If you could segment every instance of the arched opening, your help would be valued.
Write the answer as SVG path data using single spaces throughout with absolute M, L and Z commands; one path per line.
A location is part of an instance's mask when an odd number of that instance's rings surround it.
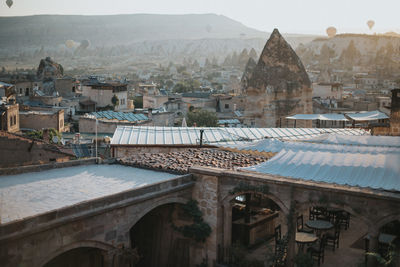
M 237 196 L 231 200 L 232 208 L 232 244 L 239 242 L 241 244 L 247 247 L 252 247 L 264 242 L 274 237 L 274 233 L 275 227 L 281 225 L 282 219 L 284 217 L 279 206 L 274 201 L 263 194 L 254 192 L 248 192 Z
M 217 259 L 218 263 L 223 264 L 244 266 L 248 265 L 263 266 L 266 257 L 273 256 L 274 250 L 274 234 L 277 227 L 281 229 L 282 238 L 286 231 L 288 209 L 280 199 L 271 194 L 266 194 L 253 190 L 248 190 L 225 196 L 223 202 L 224 224 L 223 242 L 219 246 Z
M 378 253 L 388 261 L 393 257 L 396 258 L 391 260 L 397 262 L 395 263 L 400 264 L 400 220 L 394 220 L 387 223 L 379 228 L 378 245 Z M 393 266 L 398 266 L 397 264 Z
M 177 203 L 170 203 L 156 207 L 140 219 L 130 230 L 131 247 L 138 250 L 140 259 L 136 266 L 144 266 L 148 267 L 157 266 L 190 266 L 190 252 L 191 240 L 185 237 L 175 230 L 174 227 L 191 223 L 191 219 L 182 209 L 183 204 Z
M 44 267 L 104 267 L 104 261 L 101 249 L 90 247 L 78 247 L 80 248 L 75 248 L 67 251 L 57 256 L 44 265 Z

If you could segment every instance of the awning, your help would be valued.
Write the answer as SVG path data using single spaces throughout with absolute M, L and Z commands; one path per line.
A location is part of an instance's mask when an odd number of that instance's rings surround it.
M 379 111 L 372 111 L 368 112 L 352 113 L 346 113 L 346 116 L 350 118 L 355 121 L 369 121 L 383 119 L 388 119 L 389 117 L 385 114 Z
M 335 121 L 348 121 L 348 119 L 342 114 L 333 113 L 330 113 L 326 114 L 297 114 L 292 116 L 286 117 L 287 119 L 302 120 L 316 120 Z

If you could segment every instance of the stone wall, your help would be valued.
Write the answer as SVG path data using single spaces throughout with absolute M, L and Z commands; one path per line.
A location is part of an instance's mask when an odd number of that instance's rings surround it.
M 67 161 L 72 157 L 64 153 L 59 152 L 51 148 L 51 146 L 39 141 L 34 141 L 29 139 L 16 137 L 14 136 L 1 134 L 0 137 L 0 145 L 1 149 L 0 158 L 0 167 L 3 168 L 7 167 L 27 165 L 40 164 L 51 162 L 58 162 Z
M 45 112 L 36 111 L 20 112 L 20 128 L 23 128 L 39 130 L 53 128 L 60 132 L 64 132 L 64 110 L 60 110 L 56 112 L 49 111 Z
M 40 215 L 0 226 L 0 261 L 4 267 L 41 267 L 55 257 L 73 248 L 82 247 L 98 248 L 104 251 L 104 266 L 111 267 L 124 267 L 124 265 L 113 265 L 113 259 L 119 248 L 130 248 L 130 230 L 138 221 L 155 208 L 170 203 L 186 203 L 191 197 L 192 179 L 190 175 L 172 180 L 120 193 L 56 210 Z

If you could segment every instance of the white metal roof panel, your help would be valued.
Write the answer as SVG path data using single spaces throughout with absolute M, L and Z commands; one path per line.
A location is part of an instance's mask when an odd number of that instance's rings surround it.
M 354 186 L 393 191 L 400 191 L 400 153 L 377 154 L 357 153 L 344 153 L 328 151 L 301 151 L 283 150 L 268 161 L 258 165 L 244 168 L 241 169 L 252 171 L 298 179 L 335 184 Z
M 328 133 L 334 133 L 339 131 L 334 129 L 300 128 L 234 128 L 216 127 L 212 128 L 208 127 L 165 127 L 143 126 L 119 126 L 116 130 L 112 139 L 111 145 L 152 145 L 156 144 L 161 145 L 171 145 L 175 144 L 192 145 L 198 144 L 200 139 L 200 130 L 204 130 L 203 144 L 231 144 L 240 143 L 253 140 L 261 140 L 265 138 L 289 139 L 296 140 L 308 138 L 313 138 Z M 364 135 L 369 133 L 365 131 L 358 129 L 342 129 L 340 132 L 345 135 Z
M 386 114 L 379 111 L 371 111 L 369 112 L 351 113 L 346 113 L 347 116 L 356 121 L 367 121 L 383 119 L 387 119 L 389 118 Z

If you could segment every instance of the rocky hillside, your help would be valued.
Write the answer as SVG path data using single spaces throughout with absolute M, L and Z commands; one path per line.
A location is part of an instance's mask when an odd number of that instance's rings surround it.
M 0 35 L 7 38 L 0 38 L 0 47 L 13 46 L 16 42 L 20 45 L 33 46 L 55 46 L 60 44 L 64 44 L 67 40 L 72 40 L 78 42 L 82 40 L 89 40 L 92 44 L 96 44 L 100 46 L 109 45 L 119 45 L 150 40 L 191 39 L 216 38 L 244 38 L 265 37 L 265 33 L 249 28 L 238 22 L 224 16 L 212 14 L 196 15 L 164 15 L 134 14 L 129 15 L 89 16 L 67 15 L 45 15 L 18 17 L 0 17 Z
M 353 65 L 379 64 L 380 60 L 382 64 L 392 64 L 396 62 L 400 62 L 400 36 L 392 35 L 378 35 L 356 34 L 341 34 L 330 38 L 317 38 L 311 42 L 299 46 L 296 51 L 306 65 L 318 63 L 322 64 L 331 63 L 349 63 Z M 385 58 L 393 62 L 383 62 Z

